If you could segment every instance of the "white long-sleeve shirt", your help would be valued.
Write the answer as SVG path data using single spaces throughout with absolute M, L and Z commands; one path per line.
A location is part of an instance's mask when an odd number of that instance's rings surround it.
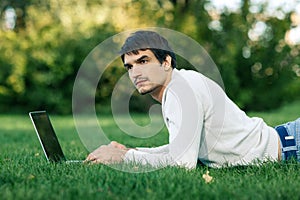
M 188 168 L 195 168 L 198 159 L 203 163 L 209 166 L 214 167 L 241 165 L 251 164 L 258 161 L 277 160 L 278 156 L 278 138 L 276 130 L 265 123 L 262 119 L 254 117 L 250 118 L 229 99 L 221 87 L 213 81 L 199 73 L 188 70 L 181 70 L 173 69 L 172 78 L 164 92 L 162 102 L 162 114 L 169 133 L 169 144 L 154 148 L 142 148 L 132 149 L 127 152 L 125 156 L 125 161 L 132 161 L 157 167 L 172 165 L 182 166 Z

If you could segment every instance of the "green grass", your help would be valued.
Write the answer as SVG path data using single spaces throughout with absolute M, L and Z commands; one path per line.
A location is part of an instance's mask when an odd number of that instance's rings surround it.
M 188 171 L 182 168 L 170 167 L 146 173 L 128 173 L 116 170 L 104 165 L 62 164 L 52 164 L 46 162 L 34 130 L 27 114 L 23 115 L 0 115 L 0 199 L 257 199 L 300 199 L 300 165 L 293 163 L 267 163 L 259 167 L 255 166 L 215 169 L 209 169 L 204 166 L 199 166 L 195 169 Z M 88 152 L 81 142 L 76 132 L 73 121 L 72 116 L 51 116 L 56 131 L 66 156 L 70 159 L 84 159 Z M 167 136 L 165 128 L 160 134 L 148 139 L 141 139 L 133 138 L 123 134 L 115 125 L 109 116 L 100 116 L 106 132 L 111 132 L 110 139 L 117 140 L 130 146 L 141 145 L 150 146 L 161 145 L 167 141 Z M 263 117 L 269 124 L 273 126 L 299 117 L 300 101 L 271 112 L 265 113 L 249 113 L 250 115 Z M 214 181 L 207 185 L 202 176 L 208 169 Z M 136 115 L 137 122 L 147 123 L 147 117 L 143 115 Z

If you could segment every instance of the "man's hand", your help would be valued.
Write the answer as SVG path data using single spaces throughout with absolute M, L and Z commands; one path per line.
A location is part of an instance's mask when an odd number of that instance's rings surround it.
M 109 164 L 118 163 L 122 162 L 124 157 L 126 153 L 129 149 L 124 145 L 114 141 L 107 145 L 103 145 L 96 149 L 96 150 L 89 154 L 85 161 L 86 162 L 96 163 Z

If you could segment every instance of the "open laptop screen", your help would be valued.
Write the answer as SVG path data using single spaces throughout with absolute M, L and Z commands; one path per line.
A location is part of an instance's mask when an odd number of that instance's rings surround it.
M 34 112 L 30 112 L 29 114 L 34 126 L 40 142 L 41 144 L 47 160 L 55 162 L 64 161 L 66 160 L 59 143 L 56 135 L 54 131 L 53 127 L 47 114 L 46 111 L 38 111 Z

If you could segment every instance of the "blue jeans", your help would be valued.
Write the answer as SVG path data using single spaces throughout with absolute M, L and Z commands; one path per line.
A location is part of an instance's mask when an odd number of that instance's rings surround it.
M 280 125 L 281 126 L 285 127 L 288 133 L 288 135 L 293 136 L 295 140 L 297 149 L 296 151 L 297 157 L 297 161 L 300 162 L 300 118 L 296 119 L 298 120 L 293 121 Z M 282 156 L 281 154 L 282 160 L 286 160 L 283 158 L 285 158 L 282 151 Z M 282 149 L 282 145 L 281 143 L 281 147 Z

